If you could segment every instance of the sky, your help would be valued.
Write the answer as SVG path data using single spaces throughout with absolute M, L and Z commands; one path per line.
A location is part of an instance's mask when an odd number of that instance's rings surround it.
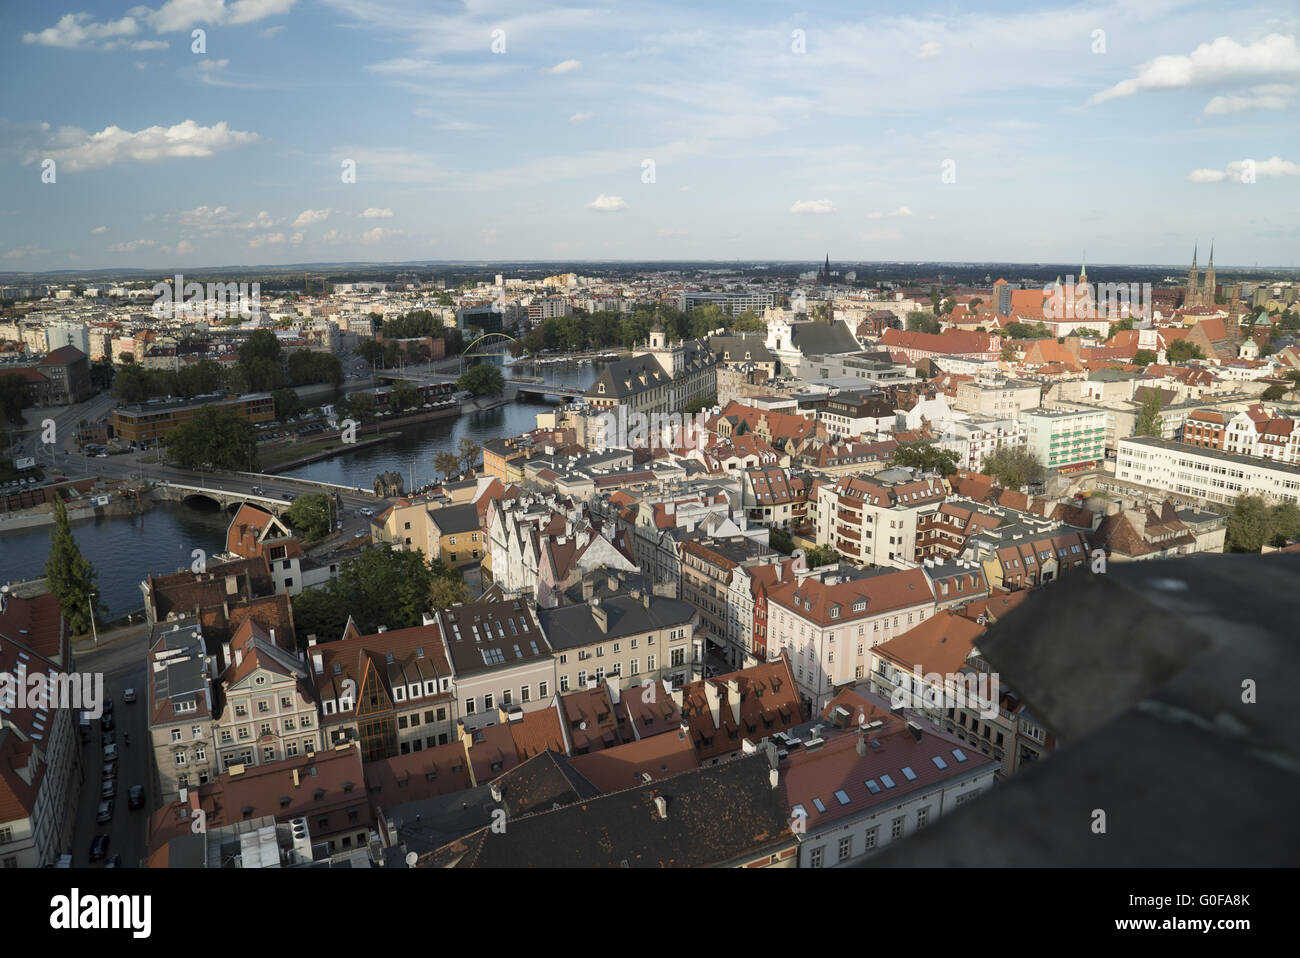
M 1203 266 L 1213 240 L 1217 266 L 1300 266 L 1300 7 L 1293 0 L 1044 4 L 889 2 L 570 3 L 420 0 L 174 0 L 138 7 L 129 0 L 7 0 L 0 9 L 0 271 L 440 260 L 762 260 L 1075 262 L 1187 264 L 1198 242 Z

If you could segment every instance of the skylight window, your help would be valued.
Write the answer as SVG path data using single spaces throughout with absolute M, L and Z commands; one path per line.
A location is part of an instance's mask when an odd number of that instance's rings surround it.
M 883 783 L 886 789 L 891 789 L 897 786 L 889 775 L 885 774 L 880 777 L 881 782 Z
M 837 790 L 834 795 L 841 805 L 850 805 L 850 799 L 846 792 L 842 790 Z
M 952 753 L 953 755 L 959 763 L 967 761 L 967 757 L 961 749 L 952 749 Z
M 903 766 L 902 772 L 908 781 L 912 781 L 916 780 L 917 776 L 913 769 L 909 766 Z
M 817 810 L 822 813 L 826 811 L 825 807 L 820 798 L 814 798 L 813 803 Z
M 877 794 L 882 790 L 874 779 L 869 779 L 864 783 L 872 794 Z
M 936 756 L 931 759 L 938 769 L 947 769 L 947 764 L 942 757 Z

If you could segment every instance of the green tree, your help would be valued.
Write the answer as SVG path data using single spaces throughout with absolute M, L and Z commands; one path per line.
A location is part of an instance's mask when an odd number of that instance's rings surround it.
M 1140 349 L 1135 353 L 1134 360 L 1135 365 L 1144 366 L 1149 365 L 1157 360 L 1157 354 L 1151 350 Z
M 374 633 L 381 624 L 393 630 L 421 625 L 423 613 L 427 610 L 433 572 L 419 551 L 378 547 L 365 550 L 355 557 L 343 562 L 338 576 L 319 589 L 308 589 L 293 600 L 295 624 L 300 635 L 314 633 L 323 641 L 341 636 L 349 613 L 363 634 Z M 301 604 L 309 622 L 305 625 L 299 614 L 301 599 L 314 593 L 325 593 Z
M 341 638 L 349 614 L 345 598 L 327 587 L 307 589 L 292 599 L 292 605 L 295 630 L 300 639 L 300 645 L 305 646 L 307 637 L 314 635 L 320 641 L 331 641 Z
M 295 390 L 287 387 L 275 390 L 272 394 L 276 419 L 283 422 L 300 413 L 306 407 Z
M 1011 362 L 1015 361 L 1019 354 L 1019 349 L 1014 342 L 1008 340 L 1003 342 L 1000 353 L 1000 358 L 1004 361 Z
M 995 478 L 1004 488 L 1018 489 L 1030 482 L 1043 480 L 1045 474 L 1045 470 L 1038 456 L 1030 450 L 1024 448 L 1002 447 L 987 457 L 983 467 L 983 472 Z
M 376 418 L 373 395 L 368 392 L 357 392 L 348 396 L 341 405 L 341 409 L 344 413 L 344 418 L 351 418 L 362 424 L 373 422 Z
M 1273 532 L 1271 525 L 1268 505 L 1262 497 L 1251 495 L 1244 495 L 1237 499 L 1227 521 L 1225 544 L 1225 552 L 1242 553 L 1258 553 L 1264 544 L 1269 543 Z
M 958 471 L 958 460 L 957 453 L 951 450 L 943 450 L 930 443 L 922 442 L 900 444 L 894 451 L 892 461 L 896 464 L 920 469 L 926 471 L 937 471 L 944 475 L 950 475 Z
M 397 412 L 408 410 L 420 404 L 420 391 L 410 382 L 398 382 L 392 389 L 389 399 L 389 408 Z
M 1195 359 L 1205 359 L 1204 354 L 1199 346 L 1184 339 L 1172 341 L 1167 350 L 1167 356 L 1171 363 L 1179 363 Z
M 732 318 L 731 329 L 736 332 L 766 332 L 766 324 L 760 317 L 751 310 L 746 310 Z
M 255 359 L 268 359 L 279 363 L 281 359 L 281 347 L 278 338 L 269 330 L 258 329 L 252 332 L 247 340 L 239 346 L 239 353 L 240 361 L 246 365 Z
M 1134 435 L 1158 438 L 1162 438 L 1162 420 L 1161 416 L 1162 402 L 1162 395 L 1159 389 L 1150 389 L 1143 401 L 1142 406 L 1136 419 Z
M 64 500 L 56 496 L 54 503 L 55 528 L 51 535 L 50 553 L 45 564 L 45 571 L 50 591 L 59 601 L 64 616 L 73 634 L 86 634 L 92 631 L 91 621 L 92 605 L 98 622 L 108 611 L 99 600 L 97 575 L 91 563 L 82 554 L 71 531 Z
M 329 496 L 319 493 L 300 495 L 292 504 L 285 517 L 294 530 L 306 541 L 310 541 L 322 538 L 332 530 L 333 513 L 332 502 Z
M 769 546 L 784 555 L 789 555 L 793 552 L 794 546 L 792 537 L 786 532 L 778 527 L 772 526 L 769 530 Z
M 18 425 L 24 422 L 23 411 L 30 403 L 30 393 L 26 379 L 18 373 L 9 372 L 0 376 L 0 410 L 5 420 L 12 424 Z
M 805 560 L 809 568 L 815 568 L 837 562 L 840 558 L 836 550 L 828 545 L 819 545 L 805 551 Z
M 444 476 L 444 480 L 448 480 L 460 471 L 461 459 L 452 451 L 441 451 L 436 454 L 434 459 L 435 469 Z
M 164 440 L 170 462 L 183 468 L 206 468 L 256 471 L 260 466 L 257 448 L 257 428 L 232 410 L 206 405 L 190 420 L 172 429 Z
M 1082 339 L 1093 339 L 1100 340 L 1103 338 L 1097 330 L 1089 328 L 1081 328 L 1074 331 L 1072 335 L 1077 336 Z
M 357 347 L 356 352 L 362 359 L 369 363 L 377 365 L 383 361 L 384 348 L 382 344 L 372 339 L 367 339 Z
M 499 368 L 494 365 L 484 363 L 480 363 L 473 366 L 460 377 L 457 383 L 459 389 L 469 391 L 475 396 L 500 395 L 504 390 L 504 378 Z
M 471 601 L 470 591 L 458 572 L 454 577 L 450 575 L 436 575 L 431 580 L 428 598 L 429 605 L 432 610 L 443 611 L 455 604 Z
M 1262 394 L 1262 399 L 1269 401 L 1275 401 L 1283 398 L 1288 391 L 1287 387 L 1280 384 L 1275 384 L 1268 387 Z
M 1134 321 L 1131 317 L 1120 320 L 1112 325 L 1111 328 L 1112 333 L 1119 331 L 1123 331 L 1132 330 L 1134 327 Z
M 151 397 L 149 375 L 145 368 L 131 364 L 123 366 L 116 376 L 113 387 L 113 394 L 120 401 L 124 403 L 140 403 Z
M 935 334 L 940 332 L 940 324 L 936 316 L 928 312 L 914 311 L 908 313 L 906 319 L 906 330 Z

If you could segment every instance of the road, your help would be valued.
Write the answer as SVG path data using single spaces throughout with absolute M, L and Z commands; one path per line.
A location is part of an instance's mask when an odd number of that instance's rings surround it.
M 91 840 L 99 833 L 110 836 L 108 856 L 122 855 L 122 867 L 138 867 L 146 853 L 147 823 L 151 812 L 162 804 L 149 755 L 145 682 L 149 629 L 145 626 L 136 626 L 105 635 L 99 648 L 80 649 L 74 656 L 78 671 L 104 673 L 104 701 L 113 701 L 114 734 L 118 751 L 116 785 L 112 821 L 101 824 L 96 822 L 104 764 L 101 721 L 93 721 L 88 743 L 82 743 L 83 780 L 72 849 L 74 867 L 88 866 Z M 127 796 L 132 784 L 146 787 L 146 806 L 130 811 Z M 127 705 L 121 697 L 125 688 L 136 689 L 137 702 Z M 131 745 L 125 746 L 125 736 L 130 735 Z M 103 867 L 102 861 L 90 867 Z

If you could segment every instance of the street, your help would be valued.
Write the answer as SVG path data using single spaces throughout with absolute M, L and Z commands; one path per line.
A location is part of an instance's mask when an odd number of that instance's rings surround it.
M 88 743 L 82 743 L 82 781 L 73 846 L 70 850 L 75 867 L 102 867 L 103 862 L 89 863 L 91 839 L 103 833 L 110 837 L 106 860 L 121 854 L 123 867 L 139 867 L 146 851 L 148 817 L 162 803 L 152 771 L 147 723 L 148 697 L 145 685 L 149 629 L 140 625 L 102 635 L 100 648 L 82 646 L 73 654 L 78 671 L 104 673 L 104 702 L 113 701 L 114 736 L 118 752 L 115 794 L 112 821 L 102 824 L 96 822 L 104 766 L 101 721 L 93 721 Z M 131 785 L 143 785 L 147 796 L 143 809 L 128 809 L 128 793 Z M 125 688 L 135 689 L 137 700 L 129 705 L 121 698 Z M 125 735 L 131 736 L 131 746 L 125 746 Z

